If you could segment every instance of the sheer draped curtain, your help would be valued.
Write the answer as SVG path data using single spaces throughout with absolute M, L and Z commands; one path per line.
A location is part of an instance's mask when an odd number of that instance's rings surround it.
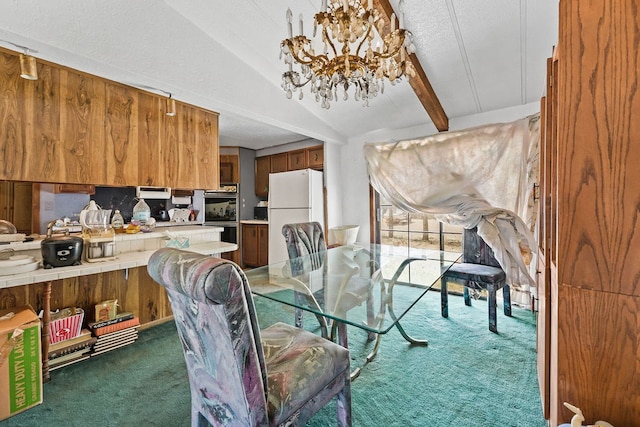
M 536 286 L 530 272 L 531 261 L 536 247 L 533 235 L 537 213 L 537 203 L 533 196 L 534 184 L 538 182 L 539 134 L 539 113 L 510 123 L 492 124 L 460 131 L 447 132 L 419 139 L 365 144 L 364 151 L 372 186 L 396 206 L 410 212 L 434 214 L 439 221 L 460 225 L 466 228 L 478 227 L 478 233 L 494 251 L 496 258 L 506 273 L 512 289 L 512 300 L 526 306 L 530 305 L 530 289 Z

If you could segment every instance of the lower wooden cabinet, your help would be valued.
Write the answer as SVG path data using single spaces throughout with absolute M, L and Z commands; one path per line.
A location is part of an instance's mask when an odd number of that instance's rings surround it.
M 244 267 L 260 267 L 268 264 L 268 245 L 269 239 L 268 224 L 242 224 L 242 259 Z

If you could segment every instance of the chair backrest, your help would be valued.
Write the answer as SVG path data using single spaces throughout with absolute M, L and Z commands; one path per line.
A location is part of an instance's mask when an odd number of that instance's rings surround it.
M 463 262 L 468 263 L 480 264 L 497 267 L 501 267 L 494 255 L 493 251 L 477 233 L 477 227 L 470 229 L 464 229 L 463 238 Z
M 192 411 L 197 411 L 213 425 L 267 425 L 267 384 L 265 364 L 255 310 L 246 276 L 236 264 L 224 260 L 175 249 L 163 248 L 152 254 L 147 267 L 148 272 L 155 281 L 166 288 L 181 341 L 188 370 L 192 400 Z
M 303 266 L 295 260 L 302 257 L 310 263 L 310 270 L 315 270 L 323 266 L 326 254 L 327 248 L 322 227 L 318 222 L 303 223 L 285 224 L 282 228 L 282 233 L 285 237 L 289 258 L 292 262 L 291 265 L 292 273 L 295 277 L 303 272 Z

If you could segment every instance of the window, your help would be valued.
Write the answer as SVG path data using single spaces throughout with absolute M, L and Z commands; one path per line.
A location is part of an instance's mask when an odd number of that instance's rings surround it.
M 462 227 L 448 224 L 443 224 L 436 220 L 432 214 L 408 213 L 394 206 L 382 196 L 376 193 L 376 238 L 378 243 L 407 248 L 407 254 L 413 248 L 442 250 L 456 252 L 462 252 Z
M 375 225 L 376 243 L 406 248 L 406 254 L 410 256 L 412 249 L 429 249 L 449 251 L 458 253 L 462 252 L 462 241 L 463 227 L 442 223 L 436 220 L 432 214 L 409 213 L 394 206 L 382 196 L 374 191 L 376 212 Z M 413 283 L 421 283 L 420 263 L 410 264 L 403 274 L 399 279 Z M 462 286 L 449 282 L 448 293 L 462 294 Z M 434 283 L 434 289 L 440 289 L 439 283 Z

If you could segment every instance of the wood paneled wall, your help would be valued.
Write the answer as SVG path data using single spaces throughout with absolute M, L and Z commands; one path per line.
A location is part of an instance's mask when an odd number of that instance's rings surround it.
M 51 310 L 61 309 L 67 307 L 79 307 L 85 310 L 85 322 L 95 320 L 95 304 L 107 300 L 118 299 L 118 311 L 130 311 L 139 316 L 141 324 L 148 323 L 169 318 L 173 314 L 164 288 L 155 283 L 148 274 L 145 266 L 126 270 L 121 270 L 104 273 L 57 280 L 52 282 L 51 303 Z M 26 304 L 30 304 L 38 313 L 43 307 L 43 284 L 33 284 L 0 289 L 0 310 Z
M 640 43 L 640 2 L 607 0 L 584 2 L 561 0 L 557 74 L 557 192 L 554 197 L 551 223 L 557 223 L 557 231 L 552 236 L 558 248 L 552 259 L 550 402 L 551 426 L 570 421 L 572 414 L 561 403 L 569 402 L 581 408 L 587 421 L 605 420 L 617 426 L 640 425 L 640 169 Z

